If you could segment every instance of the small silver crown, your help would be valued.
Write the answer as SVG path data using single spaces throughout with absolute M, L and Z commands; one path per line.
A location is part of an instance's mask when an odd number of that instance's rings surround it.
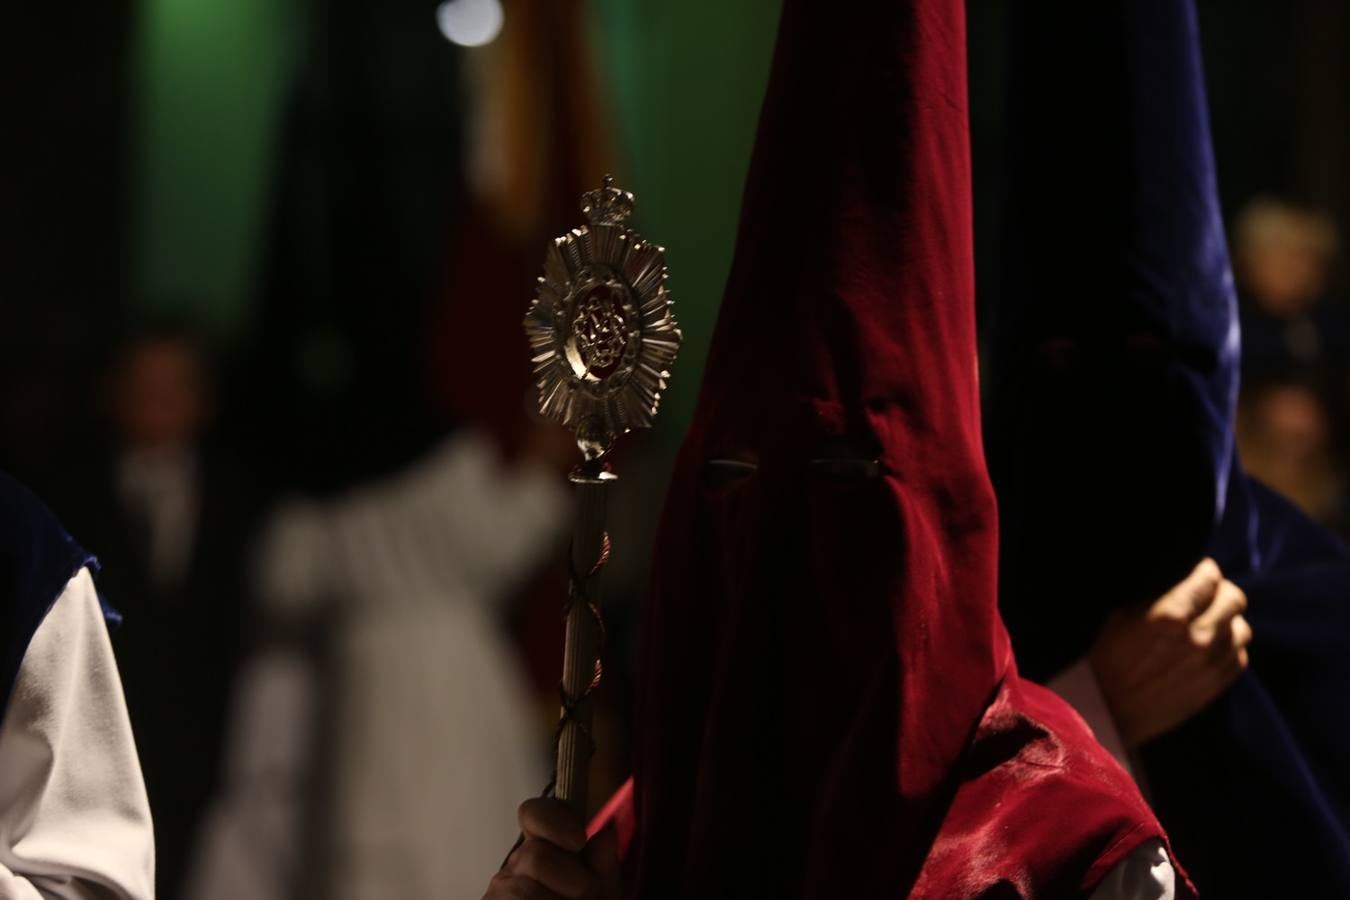
M 591 225 L 624 225 L 633 212 L 634 202 L 633 194 L 614 187 L 612 175 L 604 175 L 602 188 L 585 193 L 582 198 L 581 211 Z

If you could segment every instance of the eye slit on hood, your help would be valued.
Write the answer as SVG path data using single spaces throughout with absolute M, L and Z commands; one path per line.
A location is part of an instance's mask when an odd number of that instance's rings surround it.
M 816 458 L 809 461 L 809 469 L 813 476 L 824 479 L 844 481 L 876 479 L 881 475 L 881 466 L 879 460 L 862 457 L 842 457 L 832 457 Z
M 1140 331 L 1127 335 L 1124 341 L 1125 356 L 1132 368 L 1146 370 L 1160 370 L 1167 364 L 1172 352 L 1171 344 L 1164 337 L 1148 332 Z
M 1078 341 L 1069 336 L 1056 336 L 1044 339 L 1036 349 L 1036 362 L 1043 371 L 1053 374 L 1068 374 L 1078 368 L 1081 356 L 1081 352 Z
M 880 476 L 881 468 L 878 456 L 880 449 L 871 441 L 860 440 L 855 436 L 836 436 L 820 445 L 807 464 L 808 470 L 813 478 L 836 481 L 856 481 L 874 479 Z
M 708 487 L 722 487 L 737 483 L 755 474 L 758 468 L 757 463 L 747 459 L 725 458 L 711 458 L 706 460 L 703 467 L 702 478 L 704 485 Z

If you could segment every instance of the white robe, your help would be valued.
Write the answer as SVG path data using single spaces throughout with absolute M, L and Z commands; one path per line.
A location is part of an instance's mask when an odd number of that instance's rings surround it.
M 1090 900 L 1176 900 L 1176 875 L 1161 841 L 1154 839 L 1143 844 L 1109 872 L 1092 894 Z
M 69 582 L 34 635 L 24 656 L 0 732 L 0 900 L 107 900 L 151 900 L 154 895 L 154 847 L 150 811 L 116 664 L 99 601 L 89 572 L 83 568 Z
M 241 683 L 223 797 L 210 822 L 188 896 L 192 900 L 283 900 L 311 877 L 301 871 L 314 712 L 323 690 L 338 699 L 329 774 L 333 787 L 322 877 L 335 900 L 477 900 L 517 835 L 515 807 L 548 780 L 547 752 L 532 702 L 496 620 L 510 588 L 547 553 L 565 551 L 559 538 L 569 507 L 563 479 L 542 469 L 505 470 L 486 438 L 470 433 L 456 436 L 411 470 L 324 505 L 295 506 L 281 514 L 266 543 L 263 577 L 274 615 L 301 617 L 318 613 L 336 616 L 334 684 L 321 684 L 309 659 L 280 650 L 254 660 Z M 334 598 L 339 606 L 325 613 L 325 598 Z

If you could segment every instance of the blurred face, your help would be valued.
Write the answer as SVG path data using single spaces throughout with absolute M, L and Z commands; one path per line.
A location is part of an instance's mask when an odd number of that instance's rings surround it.
M 166 339 L 145 342 L 134 347 L 128 352 L 114 383 L 113 410 L 116 425 L 125 444 L 136 449 L 186 448 L 196 441 L 205 422 L 207 410 L 206 392 L 201 362 L 195 350 L 185 341 Z
M 1290 218 L 1282 231 L 1249 242 L 1243 249 L 1241 269 L 1245 286 L 1252 297 L 1266 313 L 1280 317 L 1295 316 L 1307 311 L 1319 300 L 1325 287 L 1328 263 L 1325 252 L 1317 243 L 1315 236 L 1305 233 L 1308 227 L 1296 218 Z
M 1261 392 L 1255 404 L 1256 423 L 1271 451 L 1288 463 L 1307 464 L 1317 459 L 1326 449 L 1329 428 L 1326 411 L 1320 399 L 1313 391 L 1299 385 L 1283 385 L 1267 388 Z

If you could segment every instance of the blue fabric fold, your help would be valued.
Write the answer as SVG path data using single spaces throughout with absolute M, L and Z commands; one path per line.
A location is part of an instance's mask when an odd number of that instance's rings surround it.
M 0 717 L 6 712 L 18 672 L 33 635 L 71 578 L 83 567 L 97 568 L 96 560 L 66 533 L 50 510 L 28 489 L 4 473 L 0 473 Z

